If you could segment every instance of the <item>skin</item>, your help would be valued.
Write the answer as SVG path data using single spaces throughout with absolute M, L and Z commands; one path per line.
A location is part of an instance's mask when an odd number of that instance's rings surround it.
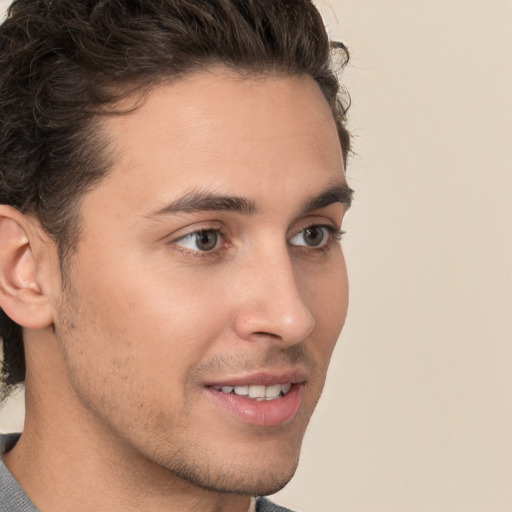
M 111 144 L 114 168 L 81 202 L 81 239 L 67 269 L 66 287 L 61 284 L 56 248 L 34 221 L 4 209 L 0 232 L 26 239 L 22 279 L 16 282 L 30 297 L 19 306 L 4 305 L 25 326 L 27 407 L 25 431 L 15 448 L 4 457 L 5 463 L 41 511 L 100 510 L 247 511 L 249 496 L 273 493 L 286 484 L 295 471 L 304 432 L 322 390 L 329 361 L 346 316 L 348 293 L 346 270 L 340 242 L 331 232 L 339 231 L 348 205 L 335 199 L 317 209 L 304 209 L 305 203 L 333 186 L 346 187 L 341 150 L 332 114 L 316 83 L 311 78 L 267 77 L 244 78 L 217 67 L 150 91 L 141 107 L 130 115 L 108 118 L 101 127 Z M 215 400 L 207 385 L 256 374 L 282 375 L 288 372 L 304 375 L 299 411 L 280 425 L 255 425 L 243 421 Z M 252 211 L 207 210 L 173 211 L 165 206 L 196 192 L 242 198 Z M 215 244 L 212 250 L 202 252 L 193 233 L 202 229 Z M 312 234 L 324 239 L 319 246 L 310 246 L 305 229 L 315 224 Z M 21 309 L 32 300 L 32 321 Z

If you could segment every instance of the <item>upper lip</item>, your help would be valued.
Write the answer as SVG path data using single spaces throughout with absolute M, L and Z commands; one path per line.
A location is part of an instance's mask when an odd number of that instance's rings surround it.
M 292 383 L 290 384 L 304 384 L 308 379 L 307 372 L 301 369 L 292 369 L 294 370 L 276 371 L 261 371 L 248 374 L 227 376 L 223 377 L 207 382 L 205 385 L 210 387 L 215 386 L 219 387 L 226 386 L 260 385 L 270 386 L 271 385 Z

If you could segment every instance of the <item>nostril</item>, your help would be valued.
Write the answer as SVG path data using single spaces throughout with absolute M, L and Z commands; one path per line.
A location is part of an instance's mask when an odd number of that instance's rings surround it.
M 256 332 L 252 335 L 255 336 L 270 338 L 280 339 L 280 337 L 279 335 L 268 332 L 264 332 L 262 331 L 260 332 Z

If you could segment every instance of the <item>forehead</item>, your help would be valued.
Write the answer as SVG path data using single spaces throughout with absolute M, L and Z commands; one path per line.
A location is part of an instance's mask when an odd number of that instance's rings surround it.
M 134 205 L 144 199 L 144 190 L 150 189 L 165 202 L 170 192 L 201 188 L 216 189 L 223 193 L 250 195 L 263 201 L 269 194 L 269 188 L 284 195 L 300 181 L 303 187 L 323 188 L 334 181 L 344 182 L 342 154 L 336 128 L 330 108 L 315 81 L 309 77 L 280 77 L 268 76 L 246 77 L 221 69 L 193 74 L 172 84 L 158 86 L 148 92 L 139 108 L 127 115 L 109 118 L 104 125 L 113 150 L 114 168 L 107 181 L 112 180 L 128 194 L 135 192 L 131 199 Z

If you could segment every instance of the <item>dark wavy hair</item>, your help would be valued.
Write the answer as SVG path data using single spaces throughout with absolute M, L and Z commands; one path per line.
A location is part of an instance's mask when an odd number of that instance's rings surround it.
M 332 111 L 345 159 L 350 152 L 350 136 L 344 125 L 349 102 L 339 85 L 337 73 L 348 63 L 348 51 L 342 43 L 330 42 L 320 15 L 311 0 L 15 0 L 9 9 L 7 18 L 0 27 L 0 204 L 7 204 L 36 217 L 57 246 L 62 271 L 79 238 L 79 204 L 81 196 L 97 184 L 109 170 L 110 164 L 98 120 L 103 114 L 116 115 L 115 104 L 135 92 L 142 92 L 162 81 L 176 80 L 191 72 L 222 64 L 242 74 L 271 74 L 281 76 L 311 76 L 316 80 Z M 4 390 L 0 397 L 25 379 L 25 363 L 21 328 L 0 310 L 0 335 L 3 342 L 3 362 L 0 378 Z

